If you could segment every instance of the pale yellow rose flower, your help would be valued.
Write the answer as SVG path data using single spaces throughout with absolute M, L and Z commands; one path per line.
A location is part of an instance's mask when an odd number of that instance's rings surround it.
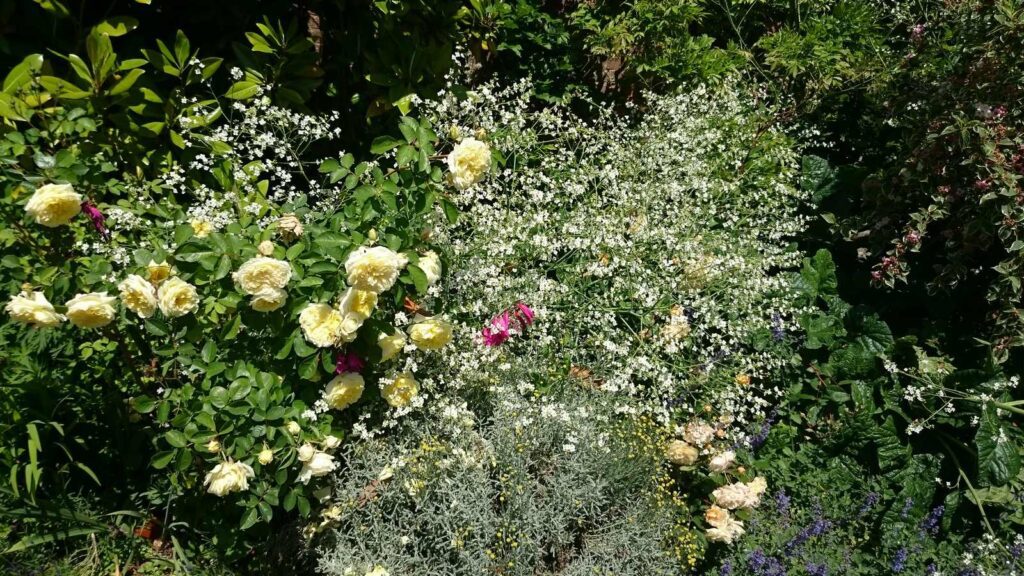
M 164 281 L 172 275 L 172 267 L 165 261 L 158 263 L 151 259 L 147 266 L 147 270 L 149 277 L 149 281 L 155 286 L 159 286 Z
M 697 460 L 699 456 L 699 451 L 691 445 L 681 440 L 673 440 L 668 443 L 666 450 L 666 458 L 673 464 L 680 466 L 692 466 Z
M 439 256 L 433 251 L 427 251 L 418 261 L 417 265 L 424 273 L 427 279 L 427 283 L 432 286 L 438 282 L 441 276 L 442 270 L 441 262 Z
M 423 350 L 438 350 L 443 347 L 451 340 L 453 329 L 451 324 L 436 316 L 430 317 L 418 316 L 414 324 L 409 328 L 408 332 L 410 340 L 419 348 Z
M 275 246 L 272 242 L 268 240 L 263 240 L 257 247 L 257 251 L 263 256 L 270 256 L 273 254 Z
M 298 423 L 293 421 L 289 421 L 286 426 L 288 432 L 293 435 L 297 435 L 301 433 L 301 427 Z
M 199 238 L 204 238 L 214 231 L 214 227 L 212 223 L 206 220 L 197 218 L 190 221 L 190 224 L 193 230 L 194 235 Z
M 304 462 L 309 461 L 314 455 L 316 451 L 315 447 L 311 444 L 307 443 L 301 446 L 297 451 L 297 457 L 299 461 Z
M 345 265 L 347 280 L 349 285 L 360 290 L 370 291 L 378 294 L 391 288 L 397 279 L 401 270 L 408 262 L 406 257 L 382 246 L 377 246 L 370 248 L 364 246 L 357 249 L 348 256 Z
M 417 395 L 419 391 L 418 383 L 414 378 L 412 374 L 408 372 L 404 372 L 396 377 L 393 381 L 385 385 L 381 390 L 382 396 L 391 406 L 397 408 L 407 406 Z
M 307 341 L 318 347 L 332 347 L 340 341 L 342 334 L 342 325 L 344 318 L 342 314 L 327 304 L 316 303 L 307 305 L 300 314 L 299 322 Z
M 253 295 L 268 289 L 284 289 L 290 280 L 292 273 L 291 267 L 288 262 L 264 256 L 260 256 L 251 259 L 242 264 L 238 270 L 233 273 L 232 277 L 237 287 L 246 294 Z
M 69 321 L 76 326 L 83 328 L 96 328 L 108 325 L 114 320 L 116 312 L 112 304 L 116 301 L 116 297 L 108 296 L 106 292 L 99 292 L 95 293 L 79 294 L 66 303 L 67 309 L 66 315 Z
M 341 442 L 341 439 L 337 437 L 332 435 L 328 435 L 323 439 L 322 444 L 325 450 L 333 450 L 340 446 Z
M 343 410 L 355 403 L 360 399 L 365 387 L 365 382 L 362 376 L 357 373 L 352 372 L 348 372 L 335 377 L 330 381 L 325 389 L 323 396 L 326 403 L 332 408 L 338 410 Z
M 738 482 L 724 486 L 718 488 L 711 493 L 717 505 L 732 510 L 743 508 L 755 508 L 759 506 L 763 492 L 766 488 L 766 484 L 762 478 L 759 483 L 755 478 L 755 481 L 748 484 Z
M 22 291 L 19 295 L 13 296 L 4 309 L 14 320 L 37 327 L 55 327 L 65 320 L 64 316 L 57 313 L 52 305 L 40 291 Z
M 449 154 L 446 160 L 453 185 L 460 190 L 468 188 L 485 177 L 490 168 L 491 160 L 491 152 L 489 146 L 485 143 L 470 136 L 460 141 Z
M 152 284 L 140 276 L 132 274 L 125 279 L 118 286 L 122 303 L 128 310 L 134 312 L 142 318 L 148 318 L 152 316 L 158 306 L 157 292 Z
M 194 235 L 199 238 L 204 238 L 214 231 L 214 227 L 212 223 L 206 220 L 197 218 L 190 221 L 190 224 L 193 230 Z
M 406 344 L 406 339 L 405 334 L 400 331 L 397 331 L 393 334 L 380 333 L 378 340 L 378 344 L 381 350 L 381 362 L 386 361 L 391 359 L 398 355 L 403 349 Z
M 206 446 L 206 450 L 211 453 L 216 453 L 220 452 L 221 448 L 220 442 L 216 439 L 211 439 Z
M 736 456 L 733 451 L 724 451 L 711 459 L 708 464 L 709 471 L 723 473 L 731 469 L 735 462 Z
M 75 192 L 70 184 L 48 184 L 38 188 L 30 198 L 25 207 L 25 211 L 35 219 L 36 223 L 48 227 L 56 227 L 67 224 L 80 212 L 83 199 L 81 195 Z
M 263 449 L 259 452 L 258 457 L 258 462 L 262 465 L 267 465 L 271 463 L 274 459 L 274 454 L 272 450 L 264 444 Z
M 312 477 L 324 476 L 334 470 L 337 466 L 333 456 L 325 452 L 316 450 L 308 460 L 304 462 L 303 466 L 296 480 L 306 485 Z
M 339 304 L 339 311 L 346 316 L 351 315 L 358 317 L 363 320 L 370 317 L 378 301 L 378 296 L 375 292 L 353 288 L 348 288 L 344 294 Z
M 288 242 L 292 241 L 302 236 L 303 232 L 303 226 L 301 222 L 295 214 L 290 213 L 282 216 L 277 222 L 279 231 L 282 237 Z
M 254 294 L 251 299 L 251 305 L 253 309 L 259 312 L 270 312 L 281 308 L 287 300 L 287 292 L 281 289 L 273 288 L 268 288 Z
M 240 462 L 228 461 L 217 465 L 205 476 L 205 484 L 209 493 L 222 497 L 230 493 L 248 489 L 248 480 L 256 475 L 250 465 Z
M 164 315 L 170 318 L 180 317 L 195 312 L 199 305 L 199 298 L 195 287 L 178 277 L 173 277 L 165 282 L 159 287 L 157 295 L 159 308 Z

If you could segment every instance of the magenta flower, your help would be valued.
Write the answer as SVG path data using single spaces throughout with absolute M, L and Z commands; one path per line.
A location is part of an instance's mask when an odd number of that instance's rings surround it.
M 352 352 L 348 352 L 343 354 L 338 354 L 336 358 L 336 365 L 335 374 L 342 374 L 352 372 L 359 372 L 365 367 L 365 363 L 359 356 Z
M 504 311 L 503 313 L 494 317 L 488 326 L 484 327 L 482 331 L 482 335 L 485 346 L 497 346 L 508 340 L 511 335 L 510 329 L 511 327 L 511 318 L 508 311 Z
M 535 317 L 535 313 L 529 306 L 522 302 L 517 302 L 516 306 L 517 308 L 515 315 L 524 330 L 526 326 L 532 325 Z
M 101 211 L 94 205 L 87 200 L 82 202 L 81 207 L 83 212 L 85 212 L 92 222 L 94 227 L 105 241 L 110 239 L 110 234 L 105 225 L 105 217 Z

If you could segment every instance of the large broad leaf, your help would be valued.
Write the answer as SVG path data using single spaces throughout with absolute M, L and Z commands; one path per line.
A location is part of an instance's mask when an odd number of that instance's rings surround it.
M 1021 464 L 1017 439 L 1012 428 L 1000 421 L 993 408 L 989 408 L 982 413 L 981 420 L 975 439 L 978 455 L 978 467 L 982 485 L 995 486 L 1005 485 L 1015 478 L 1020 470 Z
M 802 157 L 801 166 L 800 185 L 802 189 L 810 193 L 812 202 L 817 203 L 832 194 L 836 188 L 836 175 L 834 170 L 825 159 L 812 155 L 807 155 Z
M 797 289 L 803 292 L 809 299 L 813 300 L 820 296 L 834 295 L 837 291 L 838 283 L 835 271 L 835 266 L 831 254 L 826 250 L 821 249 L 811 258 L 805 258 L 800 274 L 796 282 Z
M 894 344 L 894 339 L 890 330 L 886 323 L 873 313 L 868 313 L 863 308 L 858 308 L 848 315 L 847 325 L 849 333 L 853 336 L 852 343 L 874 354 L 880 354 L 887 353 Z

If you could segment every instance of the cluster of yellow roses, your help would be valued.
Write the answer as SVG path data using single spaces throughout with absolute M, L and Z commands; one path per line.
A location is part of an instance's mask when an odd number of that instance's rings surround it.
M 60 314 L 41 292 L 26 287 L 21 293 L 11 298 L 4 310 L 16 321 L 38 327 L 54 327 L 66 320 L 81 328 L 99 328 L 110 324 L 116 316 L 115 302 L 116 298 L 104 292 L 80 293 L 66 303 L 66 313 Z M 166 317 L 180 317 L 194 312 L 198 307 L 199 299 L 195 287 L 177 277 L 171 277 L 171 268 L 166 262 L 158 264 L 151 261 L 148 267 L 149 279 L 133 274 L 119 284 L 120 296 L 125 307 L 143 318 L 150 318 L 158 307 Z
M 348 287 L 336 307 L 323 303 L 311 303 L 302 310 L 298 318 L 306 340 L 318 347 L 334 347 L 354 340 L 360 327 L 373 312 L 380 294 L 392 288 L 402 269 L 409 263 L 406 257 L 383 246 L 358 248 L 350 254 L 345 263 Z M 452 339 L 452 326 L 440 317 L 417 316 L 406 334 L 396 330 L 393 334 L 382 333 L 378 339 L 382 361 L 388 361 L 397 356 L 410 340 L 417 348 L 424 350 L 439 350 Z M 330 409 L 343 410 L 361 399 L 365 386 L 364 378 L 356 372 L 347 372 L 337 376 L 327 384 L 323 397 Z M 392 407 L 407 406 L 419 393 L 419 385 L 410 372 L 404 372 L 391 379 L 381 380 L 381 394 Z M 440 278 L 441 264 L 435 252 L 428 252 L 419 259 L 418 265 L 426 276 L 430 286 Z

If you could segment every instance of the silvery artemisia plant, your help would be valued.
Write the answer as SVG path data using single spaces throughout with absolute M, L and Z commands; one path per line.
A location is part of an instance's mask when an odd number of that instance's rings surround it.
M 437 293 L 460 323 L 457 348 L 437 360 L 446 367 L 431 374 L 436 391 L 488 387 L 495 369 L 526 372 L 518 385 L 523 392 L 544 387 L 548 377 L 570 375 L 582 385 L 644 399 L 643 409 L 659 412 L 663 422 L 683 423 L 698 416 L 737 424 L 724 432 L 728 441 L 741 441 L 746 424 L 761 420 L 781 391 L 770 379 L 793 355 L 788 345 L 798 313 L 783 272 L 800 262 L 790 240 L 805 224 L 798 212 L 805 194 L 794 184 L 798 155 L 792 140 L 771 126 L 769 115 L 732 84 L 670 96 L 650 96 L 645 113 L 634 119 L 600 110 L 595 121 L 585 121 L 559 106 L 536 111 L 529 103 L 530 83 L 522 82 L 506 88 L 483 84 L 463 99 L 450 92 L 425 105 L 437 132 L 454 142 L 470 137 L 487 140 L 498 159 L 489 179 L 451 194 L 462 213 L 456 225 L 439 222 L 433 238 L 450 260 L 451 277 Z M 537 321 L 517 344 L 480 347 L 479 331 L 493 315 L 521 301 L 536 309 Z
M 454 412 L 442 418 L 411 425 L 409 433 L 396 437 L 371 439 L 352 444 L 346 455 L 348 470 L 338 477 L 331 505 L 323 511 L 325 539 L 320 542 L 320 569 L 328 575 L 366 574 L 379 566 L 385 573 L 427 576 L 465 576 L 492 573 L 522 576 L 553 573 L 569 575 L 636 575 L 677 573 L 678 564 L 671 546 L 680 508 L 657 503 L 660 454 L 651 420 L 616 417 L 605 396 L 572 388 L 558 399 L 528 400 L 510 390 L 493 396 L 492 417 L 480 423 Z

